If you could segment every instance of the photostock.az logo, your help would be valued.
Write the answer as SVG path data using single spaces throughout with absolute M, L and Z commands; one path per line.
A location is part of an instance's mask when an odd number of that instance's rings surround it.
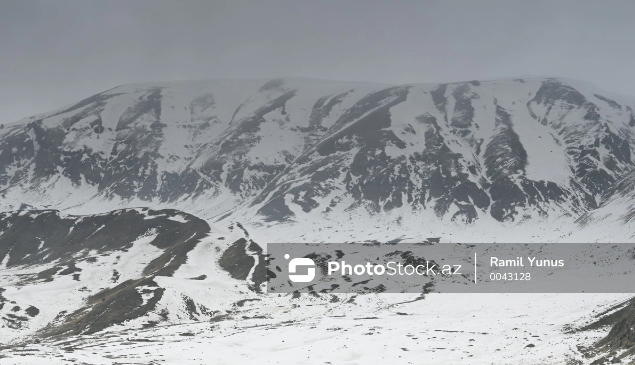
M 293 258 L 289 263 L 289 278 L 292 282 L 301 283 L 306 283 L 310 282 L 314 279 L 316 274 L 314 261 L 308 258 Z M 300 266 L 308 266 L 307 273 L 305 274 L 296 274 L 296 269 Z M 289 254 L 285 254 L 285 260 L 290 258 Z

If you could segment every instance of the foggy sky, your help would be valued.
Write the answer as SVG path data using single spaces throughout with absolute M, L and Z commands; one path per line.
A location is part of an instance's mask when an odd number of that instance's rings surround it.
M 298 76 L 340 80 L 384 82 L 394 84 L 421 82 L 443 82 L 533 75 L 566 77 L 589 81 L 608 91 L 635 96 L 635 40 L 635 1 L 509 1 L 392 1 L 388 0 L 290 1 L 182 1 L 0 0 L 0 124 L 57 108 L 118 85 L 135 82 L 217 78 L 260 78 Z

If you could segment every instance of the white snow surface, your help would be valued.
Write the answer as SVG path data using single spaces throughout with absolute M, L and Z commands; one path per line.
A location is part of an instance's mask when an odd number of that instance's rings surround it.
M 249 290 L 245 282 L 233 279 L 217 265 L 218 259 L 228 245 L 246 235 L 266 246 L 266 242 L 291 241 L 308 242 L 319 237 L 324 241 L 351 238 L 353 230 L 332 236 L 325 234 L 338 230 L 325 227 L 323 231 L 282 227 L 256 230 L 245 226 L 246 231 L 234 224 L 225 227 L 214 225 L 212 232 L 189 253 L 187 261 L 172 277 L 156 277 L 155 281 L 165 290 L 163 297 L 150 314 L 92 335 L 80 335 L 21 345 L 20 352 L 4 351 L 1 364 L 69 363 L 108 364 L 122 363 L 211 364 L 289 363 L 312 364 L 318 363 L 351 364 L 386 362 L 398 364 L 420 363 L 433 364 L 561 364 L 569 359 L 589 363 L 595 358 L 584 358 L 578 351 L 578 346 L 590 346 L 608 333 L 608 327 L 592 331 L 568 333 L 567 328 L 580 328 L 596 320 L 595 315 L 631 298 L 633 294 L 427 294 L 422 298 L 417 294 L 324 295 L 318 298 L 305 294 L 296 299 L 290 294 L 258 294 Z M 48 323 L 53 323 L 60 311 L 80 307 L 87 296 L 100 289 L 112 286 L 110 274 L 114 267 L 120 274 L 119 283 L 135 276 L 159 251 L 149 244 L 155 235 L 150 231 L 135 240 L 128 251 L 99 256 L 97 263 L 77 265 L 82 268 L 81 281 L 74 281 L 68 277 L 22 287 L 14 285 L 20 273 L 32 272 L 33 268 L 12 268 L 0 270 L 0 286 L 7 289 L 2 295 L 24 307 L 32 304 L 42 312 L 25 328 L 18 330 L 0 327 L 0 340 L 4 343 L 20 343 Z M 356 229 L 358 240 L 373 237 L 381 240 L 380 231 L 389 236 L 386 228 L 358 225 Z M 187 297 L 207 310 L 191 317 L 182 300 Z M 147 321 L 160 322 L 155 327 L 145 328 Z M 163 320 L 160 314 L 165 308 L 171 314 Z M 453 242 L 455 238 L 443 238 L 447 242 Z M 484 240 L 476 235 L 472 241 Z M 420 234 L 425 228 L 418 226 Z

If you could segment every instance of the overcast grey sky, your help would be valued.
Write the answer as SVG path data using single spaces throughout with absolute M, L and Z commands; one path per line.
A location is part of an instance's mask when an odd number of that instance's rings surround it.
M 56 108 L 121 84 L 146 81 L 215 78 L 262 78 L 286 76 L 300 76 L 341 80 L 374 81 L 389 83 L 440 82 L 532 75 L 569 77 L 589 81 L 609 91 L 635 95 L 635 1 L 566 1 L 562 0 L 532 1 L 450 1 L 342 0 L 332 1 L 274 0 L 192 1 L 0 0 L 0 122 L 7 122 Z

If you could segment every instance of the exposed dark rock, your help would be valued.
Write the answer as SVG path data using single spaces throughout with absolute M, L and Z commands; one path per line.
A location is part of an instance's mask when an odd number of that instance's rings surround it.
M 129 280 L 114 287 L 104 290 L 90 298 L 86 307 L 71 313 L 62 324 L 45 328 L 42 332 L 42 336 L 74 335 L 82 333 L 87 334 L 98 332 L 114 325 L 123 323 L 129 320 L 137 318 L 146 314 L 155 307 L 156 303 L 161 299 L 164 289 L 157 286 L 152 277 L 135 280 Z M 143 299 L 137 288 L 143 286 L 155 286 L 154 295 L 144 304 Z
M 166 216 L 153 219 L 144 219 L 146 215 L 134 209 L 126 209 L 93 216 L 62 216 L 58 211 L 33 211 L 26 214 L 15 212 L 0 213 L 0 229 L 3 233 L 0 237 L 0 262 L 8 255 L 7 266 L 51 263 L 56 261 L 61 262 L 56 267 L 40 272 L 38 278 L 48 280 L 54 275 L 67 275 L 82 271 L 75 267 L 74 260 L 87 257 L 87 252 L 95 250 L 101 253 L 122 250 L 132 247 L 131 241 L 153 228 L 158 234 L 150 244 L 164 250 L 163 254 L 147 265 L 146 272 L 161 275 L 170 275 L 186 260 L 186 255 L 209 230 L 207 223 L 199 218 L 173 210 L 156 211 L 147 210 L 147 215 L 157 215 L 166 214 Z M 168 219 L 168 215 L 182 214 L 187 217 L 186 224 Z
M 243 238 L 236 241 L 224 251 L 219 261 L 219 265 L 230 274 L 232 278 L 240 280 L 246 280 L 249 273 L 256 263 L 254 257 L 253 257 L 247 253 L 247 240 Z
M 593 345 L 593 349 L 599 353 L 615 354 L 616 351 L 622 351 L 620 355 L 615 357 L 618 361 L 629 356 L 635 355 L 635 331 L 632 330 L 635 326 L 635 298 L 623 304 L 615 306 L 607 311 L 598 315 L 598 319 L 593 323 L 582 328 L 581 331 L 593 330 L 607 326 L 611 326 L 610 333 Z M 607 357 L 603 357 L 596 361 L 599 364 L 608 361 Z M 614 312 L 609 314 L 610 310 Z

